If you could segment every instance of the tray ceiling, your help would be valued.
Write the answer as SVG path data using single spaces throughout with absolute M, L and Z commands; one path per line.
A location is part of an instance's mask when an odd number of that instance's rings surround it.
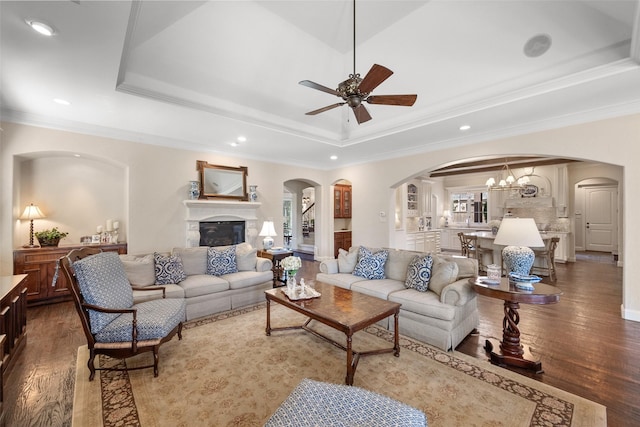
M 640 111 L 640 84 L 637 1 L 357 1 L 356 71 L 363 76 L 375 62 L 391 69 L 395 74 L 375 89 L 374 95 L 416 93 L 419 98 L 413 107 L 366 105 L 373 119 L 359 126 L 346 105 L 312 117 L 303 113 L 341 101 L 334 96 L 298 85 L 305 78 L 334 89 L 353 72 L 352 2 L 340 1 L 281 1 L 1 2 L 1 99 L 3 119 L 146 142 L 326 168 L 378 159 Z M 525 55 L 524 47 L 529 39 L 543 33 L 551 38 L 551 48 L 538 58 Z M 23 22 L 30 17 L 45 20 L 58 31 L 48 40 L 32 32 Z M 73 104 L 66 109 L 50 102 L 55 97 L 67 98 Z M 247 136 L 247 142 L 231 147 L 238 135 Z M 458 129 L 463 123 L 473 126 L 465 133 Z M 338 163 L 328 160 L 330 154 L 339 155 Z

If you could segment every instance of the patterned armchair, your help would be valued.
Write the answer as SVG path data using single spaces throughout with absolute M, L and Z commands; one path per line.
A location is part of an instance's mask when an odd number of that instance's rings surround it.
M 180 340 L 186 312 L 184 299 L 164 299 L 164 287 L 146 287 L 145 290 L 163 290 L 163 298 L 134 305 L 132 288 L 126 276 L 123 265 L 117 253 L 113 252 L 103 252 L 97 248 L 84 248 L 73 250 L 60 260 L 64 272 L 69 282 L 76 309 L 80 317 L 90 353 L 88 364 L 90 375 L 89 379 L 93 380 L 96 370 L 114 368 L 95 368 L 94 363 L 95 356 L 101 354 L 116 358 L 124 359 L 143 352 L 153 352 L 153 364 L 138 367 L 130 369 L 154 368 L 154 376 L 158 377 L 158 351 L 161 344 L 170 340 L 177 333 Z

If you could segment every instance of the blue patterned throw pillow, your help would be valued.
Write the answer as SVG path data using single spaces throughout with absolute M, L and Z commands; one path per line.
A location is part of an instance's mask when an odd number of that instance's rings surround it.
M 358 276 L 371 280 L 380 279 L 385 279 L 385 273 L 384 269 L 386 261 L 388 257 L 388 250 L 381 250 L 374 253 L 367 248 L 360 246 L 358 253 L 358 260 L 352 274 Z
M 414 289 L 421 292 L 426 292 L 432 275 L 433 259 L 430 254 L 425 255 L 416 255 L 409 264 L 407 268 L 407 272 L 405 284 L 405 288 Z
M 217 249 L 213 247 L 208 247 L 207 266 L 207 274 L 218 276 L 238 272 L 236 260 L 236 246 L 231 246 L 225 249 Z
M 158 253 L 154 253 L 156 284 L 160 285 L 171 284 L 176 284 L 186 279 L 186 274 L 185 274 L 181 258 L 176 255 L 164 256 Z

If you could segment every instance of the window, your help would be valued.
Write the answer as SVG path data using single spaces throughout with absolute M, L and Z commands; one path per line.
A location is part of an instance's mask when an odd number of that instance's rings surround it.
M 488 222 L 488 200 L 489 194 L 484 187 L 481 190 L 469 188 L 470 189 L 457 189 L 450 192 L 450 203 L 451 221 L 454 223 L 485 224 Z

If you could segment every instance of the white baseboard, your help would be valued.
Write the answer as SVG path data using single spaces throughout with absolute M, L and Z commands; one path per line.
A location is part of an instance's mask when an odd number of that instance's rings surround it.
M 623 319 L 628 320 L 639 322 L 640 322 L 640 311 L 634 310 L 629 310 L 625 309 L 623 304 L 621 304 L 621 315 Z

